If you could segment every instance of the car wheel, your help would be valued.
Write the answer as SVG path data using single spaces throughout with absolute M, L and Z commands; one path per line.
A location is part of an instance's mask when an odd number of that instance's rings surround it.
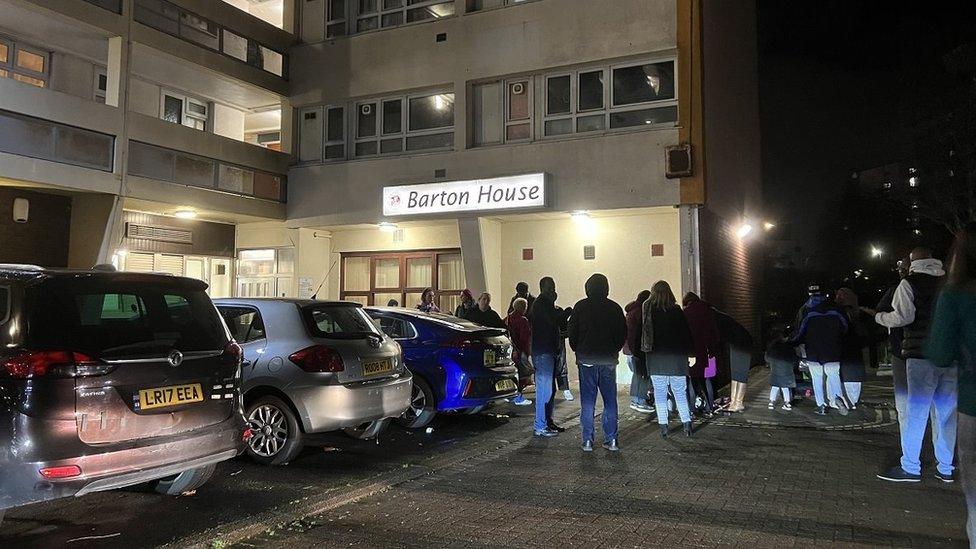
M 356 427 L 343 428 L 343 432 L 350 437 L 359 440 L 369 440 L 374 439 L 380 435 L 388 426 L 390 422 L 389 418 L 364 423 Z
M 295 458 L 303 448 L 303 434 L 297 418 L 288 405 L 279 398 L 272 396 L 265 396 L 257 399 L 247 407 L 245 416 L 253 435 L 247 443 L 246 452 L 253 461 L 265 465 L 283 465 Z
M 410 406 L 396 421 L 401 425 L 410 429 L 417 429 L 425 427 L 433 420 L 436 415 L 436 403 L 433 391 L 427 382 L 415 375 L 413 382 Z
M 205 484 L 213 475 L 217 465 L 209 465 L 203 467 L 187 470 L 175 475 L 155 481 L 153 488 L 158 493 L 171 496 L 177 496 L 197 489 Z

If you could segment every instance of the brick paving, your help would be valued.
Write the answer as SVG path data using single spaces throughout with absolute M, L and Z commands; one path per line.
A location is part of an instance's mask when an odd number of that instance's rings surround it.
M 598 447 L 591 455 L 580 452 L 578 426 L 554 439 L 531 439 L 528 417 L 518 417 L 522 438 L 487 453 L 329 511 L 279 527 L 237 544 L 242 547 L 315 546 L 393 547 L 789 547 L 836 546 L 965 547 L 965 508 L 959 488 L 937 482 L 928 469 L 923 483 L 911 486 L 877 481 L 874 474 L 897 459 L 897 428 L 881 422 L 868 429 L 829 430 L 814 428 L 775 429 L 720 421 L 702 426 L 690 440 L 677 433 L 663 440 L 648 418 L 628 411 L 621 414 L 620 454 L 611 454 Z M 767 391 L 756 382 L 749 392 Z

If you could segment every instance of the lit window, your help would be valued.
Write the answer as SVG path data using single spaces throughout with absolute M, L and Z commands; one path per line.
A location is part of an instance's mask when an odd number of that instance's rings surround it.
M 327 0 L 326 37 L 333 38 L 345 35 L 351 31 L 357 33 L 400 26 L 406 24 L 430 21 L 455 15 L 455 0 Z M 348 28 L 347 22 L 354 22 L 353 28 Z
M 356 103 L 354 157 L 395 154 L 411 151 L 446 149 L 453 147 L 454 93 L 438 93 L 386 98 Z
M 168 122 L 184 125 L 202 131 L 208 131 L 209 123 L 209 103 L 174 92 L 163 91 L 161 101 L 160 118 Z
M 0 39 L 0 77 L 9 78 L 23 83 L 42 88 L 46 87 L 49 73 L 49 62 L 50 54 L 39 49 L 16 42 Z

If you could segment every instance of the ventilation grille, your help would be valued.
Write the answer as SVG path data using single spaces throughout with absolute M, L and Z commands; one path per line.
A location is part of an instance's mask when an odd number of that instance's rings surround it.
M 126 223 L 126 237 L 129 238 L 178 243 L 193 244 L 192 231 L 183 229 L 135 224 L 133 223 Z

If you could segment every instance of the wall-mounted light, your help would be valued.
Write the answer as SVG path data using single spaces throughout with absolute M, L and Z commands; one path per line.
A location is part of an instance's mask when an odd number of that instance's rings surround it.
M 394 232 L 397 228 L 397 224 L 390 222 L 381 222 L 377 224 L 379 230 L 386 232 Z
M 753 230 L 753 226 L 748 223 L 743 223 L 736 231 L 736 235 L 741 239 L 749 235 Z
M 590 213 L 586 210 L 576 210 L 571 213 L 571 218 L 576 221 L 583 221 L 591 219 Z
M 193 219 L 197 217 L 197 211 L 190 209 L 181 209 L 174 212 L 174 216 L 181 219 Z
M 872 245 L 870 249 L 871 256 L 874 258 L 878 258 L 882 257 L 884 254 L 884 250 L 876 246 Z
M 763 223 L 763 227 L 765 231 L 770 231 L 776 227 L 776 225 L 769 221 L 767 221 Z
M 17 223 L 27 223 L 29 216 L 29 201 L 25 198 L 15 198 L 13 202 L 13 220 Z

